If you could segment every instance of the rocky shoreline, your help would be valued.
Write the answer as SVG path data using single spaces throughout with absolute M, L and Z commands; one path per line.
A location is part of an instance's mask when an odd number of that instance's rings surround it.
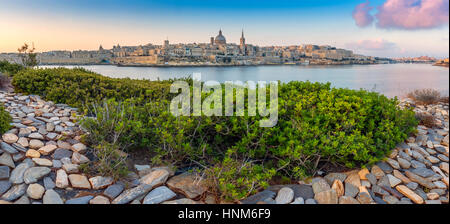
M 12 129 L 2 136 L 0 152 L 0 204 L 179 204 L 207 204 L 222 203 L 216 201 L 213 195 L 208 194 L 201 178 L 192 173 L 182 173 L 177 175 L 167 167 L 151 167 L 147 165 L 134 165 L 134 171 L 123 181 L 114 181 L 111 177 L 89 176 L 81 172 L 80 165 L 88 162 L 94 158 L 89 152 L 89 148 L 80 142 L 82 132 L 76 121 L 76 109 L 63 104 L 56 104 L 42 100 L 37 96 L 28 96 L 0 91 L 0 101 L 13 118 Z M 449 104 L 441 104 L 426 106 L 415 106 L 416 113 L 426 113 L 434 116 L 436 128 L 429 128 L 419 125 L 417 134 L 398 146 L 386 160 L 366 169 L 355 170 L 343 173 L 325 173 L 308 181 L 301 181 L 297 184 L 273 186 L 237 203 L 246 204 L 422 204 L 434 204 L 449 203 L 449 118 L 448 114 Z M 401 106 L 408 106 L 415 103 L 407 99 L 402 102 Z

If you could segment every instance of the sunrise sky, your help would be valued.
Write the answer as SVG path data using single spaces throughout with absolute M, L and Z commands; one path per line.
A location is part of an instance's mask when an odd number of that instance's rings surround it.
M 449 0 L 349 0 L 343 1 L 321 0 L 279 0 L 275 1 L 257 0 L 152 0 L 129 0 L 125 1 L 113 0 L 0 0 L 0 52 L 16 52 L 18 47 L 25 42 L 34 43 L 38 51 L 61 50 L 88 50 L 97 49 L 101 43 L 104 48 L 111 48 L 114 44 L 127 45 L 161 44 L 166 37 L 173 43 L 209 42 L 209 38 L 216 35 L 221 28 L 228 42 L 239 43 L 240 33 L 243 28 L 248 43 L 264 46 L 275 45 L 326 44 L 349 49 L 365 55 L 390 57 L 427 55 L 441 58 L 449 56 Z

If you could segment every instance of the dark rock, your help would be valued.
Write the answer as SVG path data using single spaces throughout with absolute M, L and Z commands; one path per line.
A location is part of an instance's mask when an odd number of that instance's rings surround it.
M 65 204 L 88 204 L 90 200 L 94 198 L 95 197 L 90 195 L 88 196 L 87 196 L 76 198 L 71 199 L 66 201 Z
M 9 179 L 10 172 L 10 168 L 7 166 L 0 166 L 0 180 Z
M 58 150 L 57 148 L 52 156 L 54 160 L 55 159 L 59 160 L 66 157 L 71 159 L 72 153 L 73 152 L 66 149 L 58 148 Z
M 111 199 L 115 199 L 124 189 L 124 185 L 120 183 L 118 183 L 113 185 L 112 185 L 107 188 L 104 192 L 104 196 L 105 195 Z
M 4 193 L 9 190 L 12 185 L 8 180 L 0 180 L 0 196 Z
M 272 191 L 268 190 L 263 190 L 265 191 L 260 192 L 245 199 L 240 202 L 243 204 L 255 204 L 259 202 L 264 201 L 267 199 L 274 199 L 274 198 L 276 195 L 276 193 Z
M 382 169 L 384 173 L 385 172 L 387 174 L 392 173 L 393 169 L 390 165 L 385 162 L 378 162 L 376 165 Z

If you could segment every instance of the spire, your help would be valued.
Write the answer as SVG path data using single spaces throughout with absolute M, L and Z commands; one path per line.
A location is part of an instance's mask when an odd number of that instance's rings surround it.
M 244 38 L 244 30 L 242 28 L 242 38 Z

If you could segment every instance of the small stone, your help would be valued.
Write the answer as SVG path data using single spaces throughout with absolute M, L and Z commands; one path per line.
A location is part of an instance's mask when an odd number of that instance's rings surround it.
M 436 181 L 432 183 L 434 184 L 436 188 L 441 189 L 447 189 L 447 185 L 443 182 L 439 181 Z
M 345 194 L 345 191 L 344 186 L 342 182 L 340 180 L 336 179 L 333 184 L 331 188 L 332 189 L 334 189 L 336 193 L 338 198 L 339 198 Z
M 142 184 L 138 186 L 137 187 L 126 190 L 117 197 L 112 201 L 112 204 L 126 204 L 130 202 L 139 197 L 144 195 L 152 189 L 152 185 Z
M 74 152 L 83 153 L 85 152 L 87 148 L 84 144 L 80 143 L 76 143 L 78 144 L 74 144 L 72 147 L 72 149 Z
M 3 135 L 2 138 L 4 142 L 11 144 L 17 142 L 18 138 L 18 136 L 14 134 L 10 133 L 7 133 Z
M 439 168 L 448 174 L 449 174 L 449 163 L 444 162 L 440 163 L 440 164 Z
M 379 162 L 376 164 L 384 173 L 388 174 L 392 172 L 393 170 L 393 168 L 385 162 Z
M 32 158 L 33 162 L 40 166 L 44 166 L 51 167 L 53 164 L 53 162 L 47 159 L 39 158 L 33 158 L 33 160 Z
M 29 138 L 34 139 L 44 140 L 44 138 L 41 134 L 37 133 L 30 133 L 32 134 L 28 135 Z
M 435 188 L 435 185 L 431 182 L 426 179 L 419 176 L 407 170 L 408 171 L 405 171 L 406 176 L 412 181 L 417 183 L 427 188 L 431 189 Z
M 166 201 L 161 204 L 197 204 L 199 203 L 191 199 L 185 198 L 183 198 L 181 199 L 169 201 Z
M 436 193 L 431 192 L 433 193 L 428 193 L 427 196 L 429 200 L 435 200 L 439 199 L 440 195 Z
M 303 198 L 301 197 L 296 198 L 292 203 L 289 204 L 305 204 L 305 202 Z
M 395 188 L 401 193 L 413 201 L 414 203 L 419 204 L 423 204 L 424 202 L 424 201 L 421 197 L 405 186 L 403 185 L 399 185 Z
M 414 182 L 411 182 L 406 185 L 409 189 L 414 190 L 418 188 L 416 187 L 420 186 L 418 184 Z
M 329 173 L 331 174 L 327 174 L 324 178 L 330 186 L 331 185 L 332 185 L 335 180 L 337 179 L 341 181 L 342 182 L 344 182 L 347 177 L 347 175 L 343 173 Z
M 0 142 L 1 149 L 6 152 L 10 154 L 14 154 L 18 153 L 18 152 L 15 148 L 8 144 L 4 142 Z
M 110 204 L 110 202 L 108 198 L 100 195 L 98 196 L 97 196 L 91 200 L 90 200 L 89 204 Z
M 53 151 L 57 149 L 57 146 L 53 145 L 48 145 L 44 146 L 40 148 L 39 149 L 38 151 L 43 155 L 48 155 L 52 153 Z
M 43 204 L 64 204 L 64 203 L 59 195 L 56 191 L 52 190 L 47 190 L 44 195 L 43 198 Z
M 362 204 L 372 204 L 373 202 L 373 200 L 370 194 L 366 188 L 361 186 L 360 188 L 359 186 L 360 193 L 359 191 L 358 195 L 356 199 Z
M 51 161 L 53 162 L 53 168 L 62 168 L 62 162 L 59 160 L 55 160 Z
M 448 162 L 449 162 L 449 158 L 447 156 L 440 154 L 439 153 L 438 157 L 441 161 Z
M 330 190 L 331 188 L 328 183 L 327 183 L 325 179 L 318 177 L 320 178 L 314 178 L 312 181 L 312 187 L 315 194 L 317 194 L 321 192 Z
M 72 187 L 82 189 L 91 189 L 91 186 L 86 176 L 81 175 L 77 174 L 70 174 L 68 177 L 72 186 Z
M 68 157 L 66 158 L 71 158 L 72 154 L 72 152 L 66 149 L 61 148 L 57 148 L 59 149 L 56 149 L 52 156 L 53 159 L 61 160 L 63 158 Z
M 24 194 L 21 198 L 14 202 L 14 204 L 30 204 L 30 202 L 29 198 L 25 195 Z
M 143 204 L 158 204 L 176 197 L 176 194 L 168 188 L 164 186 L 163 186 L 156 188 L 149 193 L 144 199 Z
M 186 172 L 184 173 L 173 177 L 166 182 L 167 186 L 173 190 L 180 193 L 184 194 L 187 198 L 194 199 L 202 195 L 206 192 L 207 188 L 204 184 L 203 179 L 195 174 Z M 141 179 L 141 183 L 149 184 L 153 186 L 157 186 L 163 184 L 167 178 L 168 172 L 167 170 L 156 170 Z M 152 178 L 145 178 L 148 176 Z M 146 179 L 147 180 L 142 181 L 142 179 Z M 156 172 L 159 173 L 152 174 Z
M 360 180 L 368 180 L 366 176 L 367 174 L 371 174 L 370 173 L 368 169 L 364 168 L 365 169 L 361 169 L 358 173 L 359 177 L 360 177 Z
M 67 188 L 69 185 L 68 177 L 66 172 L 62 169 L 59 169 L 56 173 L 56 187 L 61 188 Z
M 389 158 L 388 157 L 387 162 L 392 168 L 397 169 L 401 169 L 399 163 L 395 160 Z
M 9 201 L 13 201 L 17 199 L 22 196 L 26 192 L 27 188 L 27 185 L 25 184 L 21 184 L 19 185 L 15 185 L 11 188 L 5 193 L 3 195 L 0 199 L 2 200 Z
M 75 164 L 81 164 L 88 163 L 90 160 L 85 156 L 77 152 L 74 152 L 72 156 L 72 163 Z
M 440 200 L 425 200 L 425 204 L 442 204 Z
M 39 184 L 32 184 L 28 186 L 27 193 L 28 197 L 32 198 L 33 199 L 37 200 L 41 199 L 45 191 L 45 188 Z
M 403 182 L 399 179 L 390 174 L 387 175 L 387 176 L 389 180 L 390 186 L 393 187 L 397 186 L 399 184 Z
M 42 178 L 51 172 L 51 170 L 47 167 L 32 167 L 28 169 L 27 169 L 24 174 L 24 182 L 27 184 L 35 183 Z
M 407 160 L 399 157 L 398 159 L 397 157 L 397 160 L 401 168 L 405 169 L 409 169 L 411 165 L 411 163 Z
M 355 186 L 351 184 L 347 183 L 345 183 L 345 194 L 343 195 L 354 198 L 359 192 L 359 191 L 358 187 Z
M 51 178 L 49 177 L 45 177 L 43 180 L 44 186 L 46 190 L 52 189 L 55 188 L 55 184 Z
M 0 196 L 4 193 L 9 190 L 12 185 L 8 180 L 0 180 Z
M 40 158 L 40 156 L 41 156 L 39 152 L 33 149 L 29 149 L 26 153 L 25 156 L 31 158 Z
M 305 204 L 317 204 L 317 202 L 313 199 L 307 199 L 305 202 Z
M 371 173 L 367 174 L 366 173 L 366 177 L 369 182 L 373 185 L 376 185 L 377 181 L 376 177 Z
M 356 187 L 360 187 L 361 185 L 360 177 L 359 177 L 358 173 L 354 173 L 356 172 L 349 174 L 345 181 L 345 183 L 347 183 L 351 184 Z
M 412 170 L 413 173 L 425 178 L 432 176 L 435 174 L 432 170 L 425 168 L 417 168 Z
M 10 168 L 7 166 L 0 166 L 0 180 L 9 179 L 10 172 Z
M 360 204 L 357 200 L 352 197 L 347 196 L 343 196 L 339 198 L 339 204 Z
M 43 147 L 44 145 L 45 144 L 41 141 L 36 139 L 31 139 L 33 140 L 30 140 L 29 144 L 29 148 L 34 149 L 39 149 Z
M 22 137 L 16 142 L 19 144 L 23 147 L 28 147 L 29 145 L 27 138 Z
M 276 204 L 289 204 L 294 198 L 294 192 L 291 188 L 285 187 L 281 189 L 280 190 L 278 193 L 276 199 L 275 197 Z
M 319 203 L 317 204 L 338 204 L 338 198 L 336 193 L 335 190 L 331 189 L 329 190 L 320 192 L 316 194 L 315 195 L 314 199 Z
M 77 173 L 79 172 L 78 167 L 78 165 L 74 164 L 65 164 L 61 167 L 66 171 L 67 174 L 72 174 Z
M 393 173 L 394 176 L 399 179 L 405 184 L 407 184 L 411 182 L 411 180 L 405 176 L 399 171 L 398 170 L 394 170 Z
M 383 197 L 383 200 L 388 204 L 396 204 L 400 201 L 395 197 L 390 195 L 387 195 Z
M 115 199 L 124 189 L 124 188 L 123 184 L 115 184 L 110 186 L 104 191 L 104 195 L 105 195 L 111 199 Z
M 4 154 L 0 155 L 0 165 L 4 165 L 14 169 L 15 168 L 15 164 L 13 160 L 13 159 L 10 154 L 6 153 L 2 153 Z
M 434 164 L 435 163 L 437 163 L 441 161 L 437 158 L 432 156 L 428 156 L 427 158 L 430 162 Z
M 93 189 L 95 190 L 102 189 L 107 187 L 113 183 L 113 178 L 109 177 L 97 176 L 89 179 L 89 181 L 91 184 Z
M 414 168 L 426 168 L 426 165 L 422 163 L 415 160 L 412 160 L 411 162 L 411 166 Z
M 27 159 L 16 167 L 11 173 L 10 178 L 10 182 L 13 184 L 20 184 L 24 182 L 24 174 L 29 168 L 34 166 L 34 164 L 31 160 Z
M 382 178 L 385 174 L 381 168 L 376 165 L 374 165 L 371 170 L 371 173 L 378 179 Z
M 89 196 L 86 196 L 75 198 L 68 200 L 67 200 L 65 204 L 87 204 L 95 197 L 91 195 L 87 195 Z

